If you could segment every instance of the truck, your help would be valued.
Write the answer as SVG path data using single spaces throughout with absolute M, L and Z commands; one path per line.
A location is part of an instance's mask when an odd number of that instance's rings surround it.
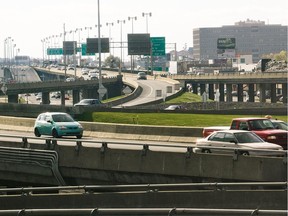
M 248 117 L 244 118 L 233 118 L 230 127 L 224 126 L 207 127 L 203 128 L 203 137 L 206 137 L 212 133 L 212 132 L 222 130 L 246 130 L 251 131 L 258 135 L 260 137 L 265 141 L 270 143 L 274 143 L 279 145 L 283 147 L 283 149 L 287 150 L 287 137 L 288 131 L 280 129 L 275 128 L 271 120 L 266 118 L 251 117 Z

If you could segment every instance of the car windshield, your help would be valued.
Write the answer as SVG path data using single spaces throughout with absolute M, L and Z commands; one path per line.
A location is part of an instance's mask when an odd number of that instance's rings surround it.
M 74 122 L 74 119 L 70 116 L 66 114 L 56 114 L 52 115 L 52 118 L 54 122 Z
M 249 121 L 250 126 L 251 124 L 251 129 L 254 130 L 260 130 L 273 129 L 275 128 L 272 122 L 268 119 L 260 119 L 256 120 L 253 120 Z
M 252 132 L 250 133 L 242 133 L 238 132 L 240 133 L 234 133 L 236 140 L 237 138 L 238 143 L 252 143 L 265 142 L 262 139 Z

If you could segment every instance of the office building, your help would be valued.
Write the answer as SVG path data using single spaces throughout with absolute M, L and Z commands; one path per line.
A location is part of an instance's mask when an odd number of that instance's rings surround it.
M 240 55 L 252 55 L 253 63 L 257 63 L 265 54 L 278 53 L 283 50 L 287 50 L 287 33 L 288 27 L 280 25 L 273 25 L 267 24 L 263 21 L 254 21 L 248 19 L 248 20 L 235 23 L 235 25 L 218 27 L 214 28 L 203 28 L 193 29 L 193 49 L 194 58 L 198 60 L 216 59 L 223 58 L 227 58 L 227 53 L 230 55 L 229 58 L 234 58 Z M 226 55 L 219 55 L 219 39 L 232 39 L 235 43 L 235 47 L 231 49 L 227 49 Z

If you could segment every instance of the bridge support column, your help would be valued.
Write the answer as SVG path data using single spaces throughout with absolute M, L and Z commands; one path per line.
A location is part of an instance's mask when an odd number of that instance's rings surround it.
M 8 103 L 18 103 L 19 102 L 18 99 L 18 94 L 13 95 L 15 94 L 11 95 L 8 95 Z
M 197 95 L 198 93 L 198 85 L 197 84 L 193 84 L 192 87 L 193 93 Z
M 50 93 L 48 92 L 42 92 L 42 104 L 50 104 Z
M 61 105 L 65 105 L 65 91 L 62 90 L 61 93 Z
M 209 84 L 209 99 L 214 100 L 215 96 L 214 95 L 214 84 Z
M 237 98 L 238 102 L 243 102 L 243 84 L 237 84 L 238 88 L 237 86 L 237 94 L 238 100 Z
M 283 103 L 287 103 L 287 83 L 282 83 L 282 91 L 283 99 Z
M 265 86 L 266 88 L 265 84 L 261 83 L 259 86 L 260 95 L 259 96 L 259 101 L 265 103 L 266 101 L 266 90 Z
M 226 84 L 226 101 L 228 102 L 232 102 L 233 101 L 232 90 L 232 84 Z
M 271 84 L 270 89 L 271 90 L 270 95 L 271 99 L 271 103 L 276 103 L 277 102 L 276 93 L 276 84 Z
M 79 102 L 80 100 L 80 91 L 78 90 L 73 90 L 72 92 L 73 104 L 75 104 Z
M 224 102 L 225 100 L 225 95 L 224 84 L 219 84 L 219 88 L 220 98 L 220 102 Z
M 249 88 L 248 91 L 249 102 L 255 102 L 255 97 L 254 92 L 255 92 L 254 88 L 254 84 L 249 84 L 248 87 Z
M 200 84 L 200 95 L 202 95 L 206 90 L 206 85 L 204 84 Z

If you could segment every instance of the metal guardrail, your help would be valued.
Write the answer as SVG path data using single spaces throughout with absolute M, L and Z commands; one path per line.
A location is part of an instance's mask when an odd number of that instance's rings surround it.
M 244 191 L 251 190 L 260 190 L 262 191 L 266 189 L 271 190 L 272 187 L 275 190 L 287 190 L 288 182 L 239 182 L 229 182 L 221 183 L 214 182 L 216 183 L 194 183 L 160 184 L 155 184 L 123 185 L 91 185 L 73 186 L 39 187 L 5 188 L 0 188 L 0 197 L 2 195 L 6 196 L 10 194 L 16 195 L 16 194 L 28 196 L 36 193 L 38 194 L 44 194 L 46 195 L 50 193 L 55 194 L 55 192 L 60 193 L 64 191 L 67 193 L 78 193 L 82 194 L 93 193 L 130 192 L 134 192 L 138 191 L 145 192 L 150 193 L 148 192 L 175 191 L 200 190 L 224 191 L 228 190 L 230 191 L 237 190 L 237 191 L 244 190 Z
M 65 185 L 64 179 L 62 177 L 58 169 L 58 154 L 56 151 L 44 150 L 38 150 L 34 149 L 5 147 L 0 147 L 0 161 L 7 163 L 29 164 L 33 164 L 42 167 L 51 169 L 52 172 L 56 180 L 59 185 Z
M 178 215 L 224 215 L 229 214 L 230 216 L 233 215 L 276 215 L 278 216 L 283 215 L 287 215 L 288 211 L 286 210 L 272 210 L 250 209 L 216 209 L 194 208 L 105 208 L 87 208 L 83 209 L 79 208 L 69 209 L 33 209 L 11 210 L 0 210 L 0 215 L 11 216 L 27 216 L 31 215 L 44 216 L 60 216 L 58 215 L 65 216 L 70 215 L 85 216 L 108 215 L 169 215 L 167 216 Z
M 75 139 L 53 138 L 42 138 L 29 136 L 23 137 L 24 136 L 19 136 L 0 134 L 0 141 L 1 137 L 18 138 L 22 140 L 22 148 L 26 148 L 31 147 L 27 139 L 36 140 L 40 140 L 45 141 L 46 149 L 49 150 L 54 150 L 57 145 L 62 141 L 67 141 L 75 143 L 75 151 L 79 152 L 82 147 L 83 147 L 83 143 L 96 144 L 101 144 L 101 153 L 105 153 L 109 145 L 118 146 L 116 145 L 121 145 L 138 146 L 142 147 L 142 156 L 146 155 L 151 148 L 149 147 L 155 147 L 160 148 L 164 151 L 168 148 L 176 148 L 182 151 L 185 150 L 186 156 L 189 159 L 192 155 L 194 148 L 201 148 L 206 149 L 204 148 L 223 150 L 228 150 L 232 151 L 233 160 L 238 160 L 238 158 L 241 154 L 242 151 L 257 152 L 265 152 L 276 153 L 283 157 L 283 163 L 287 165 L 287 160 L 288 150 L 264 150 L 244 148 L 239 149 L 237 148 L 220 147 L 204 146 L 195 146 L 195 144 L 189 144 L 179 143 L 179 145 L 171 144 L 161 144 L 151 143 L 147 144 L 115 141 L 109 141 L 105 140 L 99 141 L 93 140 Z M 248 156 L 251 157 L 251 155 Z

